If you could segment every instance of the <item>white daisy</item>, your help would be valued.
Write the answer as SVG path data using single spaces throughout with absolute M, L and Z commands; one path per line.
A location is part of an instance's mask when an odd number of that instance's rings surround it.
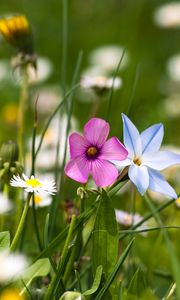
M 89 89 L 109 89 L 113 87 L 114 89 L 118 89 L 120 88 L 122 84 L 122 80 L 118 77 L 117 76 L 114 80 L 112 77 L 109 78 L 105 76 L 83 76 L 81 80 L 81 84 L 82 88 Z
M 40 180 L 34 177 L 33 175 L 29 178 L 24 174 L 22 174 L 22 178 L 18 175 L 16 176 L 15 174 L 13 177 L 10 181 L 10 185 L 16 187 L 22 187 L 27 192 L 38 194 L 43 194 L 45 193 L 53 195 L 57 192 L 55 182 L 52 180 Z
M 2 251 L 4 252 L 0 252 L 0 283 L 11 281 L 20 277 L 27 266 L 28 265 L 27 262 L 26 258 L 22 255 L 18 254 L 11 254 L 6 251 Z
M 7 196 L 5 196 L 1 191 L 0 196 L 0 215 L 3 214 L 5 214 L 12 210 L 13 206 L 11 202 Z
M 91 65 L 97 66 L 101 68 L 107 72 L 111 72 L 115 70 L 116 70 L 117 67 L 123 52 L 124 48 L 117 45 L 106 45 L 102 46 L 99 46 L 101 47 L 95 49 L 91 52 L 89 56 L 89 60 Z M 126 51 L 121 64 L 121 69 L 127 65 L 129 59 L 129 55 Z
M 52 202 L 52 197 L 51 199 L 50 195 L 46 194 L 47 195 L 41 196 L 36 194 L 34 197 L 35 207 L 36 208 L 50 206 Z M 33 204 L 32 199 L 30 202 L 30 205 L 32 208 Z
M 116 209 L 115 211 L 116 219 L 118 223 L 127 227 L 130 227 L 137 224 L 138 223 L 143 220 L 143 217 L 137 213 L 133 214 L 131 214 L 125 211 Z M 136 229 L 139 230 L 144 230 L 148 228 L 147 222 L 145 222 Z M 141 234 L 144 235 L 147 233 L 145 232 Z
M 154 16 L 154 20 L 157 25 L 161 27 L 172 28 L 179 27 L 180 25 L 180 3 L 176 2 L 171 2 L 173 3 L 168 3 L 159 7 L 155 12 Z

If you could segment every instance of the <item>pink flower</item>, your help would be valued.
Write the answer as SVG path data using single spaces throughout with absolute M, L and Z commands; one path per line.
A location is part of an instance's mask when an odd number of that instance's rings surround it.
M 90 174 L 93 178 L 97 186 L 101 187 L 105 187 L 112 184 L 116 180 L 118 176 L 118 172 L 115 166 L 109 161 L 112 160 L 123 160 L 127 158 L 128 153 L 126 149 L 115 136 L 107 140 L 109 132 L 109 124 L 102 119 L 98 118 L 91 118 L 88 122 L 84 127 L 84 135 L 82 136 L 77 133 L 72 133 L 69 138 L 71 161 L 65 166 L 65 172 L 67 176 L 81 183 L 86 183 Z

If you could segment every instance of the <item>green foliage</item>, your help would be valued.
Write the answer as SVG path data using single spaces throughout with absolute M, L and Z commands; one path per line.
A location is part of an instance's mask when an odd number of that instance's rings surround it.
M 0 232 L 0 249 L 1 251 L 6 250 L 8 250 L 10 246 L 10 235 L 9 231 L 4 231 L 6 232 Z
M 106 192 L 102 189 L 102 194 L 98 208 L 93 232 L 93 251 L 92 255 L 93 271 L 95 275 L 96 270 L 99 265 L 102 265 L 105 276 L 106 277 L 111 273 L 117 260 L 118 248 L 118 233 L 114 210 L 111 204 L 111 201 Z

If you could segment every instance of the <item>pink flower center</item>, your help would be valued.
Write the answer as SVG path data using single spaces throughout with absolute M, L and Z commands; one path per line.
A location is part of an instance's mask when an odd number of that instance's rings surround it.
M 96 147 L 92 146 L 88 148 L 86 154 L 87 152 L 87 156 L 90 158 L 95 158 L 96 157 L 98 153 L 98 149 Z

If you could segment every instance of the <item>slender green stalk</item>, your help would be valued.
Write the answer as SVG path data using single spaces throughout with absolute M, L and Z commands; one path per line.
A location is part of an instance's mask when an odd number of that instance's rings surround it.
M 24 139 L 25 121 L 25 116 L 26 108 L 28 97 L 28 80 L 27 67 L 26 65 L 21 68 L 22 79 L 21 86 L 21 88 L 20 99 L 18 113 L 18 136 L 17 136 L 19 148 L 19 158 L 20 162 L 24 163 Z
M 55 294 L 59 283 L 60 282 L 64 272 L 63 271 L 65 264 L 68 252 L 68 250 L 72 241 L 74 235 L 74 231 L 76 223 L 76 217 L 77 216 L 73 215 L 71 221 L 67 237 L 62 252 L 60 262 L 59 262 L 57 274 L 55 274 L 52 280 L 45 297 L 45 300 L 52 299 L 53 294 Z
M 170 259 L 173 272 L 174 279 L 176 280 L 176 293 L 177 299 L 180 299 L 180 267 L 179 260 L 177 256 L 176 251 L 172 242 L 168 234 L 167 230 L 163 230 L 163 234 L 166 244 L 168 251 L 170 254 Z M 160 216 L 159 215 L 155 210 L 153 203 L 150 201 L 149 197 L 145 194 L 144 198 L 154 217 L 157 222 L 160 226 L 161 227 L 163 227 L 163 223 Z
M 61 76 L 61 80 L 64 93 L 65 95 L 66 89 L 66 81 L 67 65 L 67 61 L 68 43 L 68 0 L 62 0 L 62 59 Z
M 15 250 L 16 247 L 20 238 L 24 225 L 27 214 L 28 213 L 29 205 L 31 199 L 32 193 L 29 193 L 26 201 L 22 215 L 17 229 L 15 235 L 11 244 L 10 249 L 11 251 Z
M 108 106 L 106 118 L 107 122 L 109 119 L 109 118 L 111 111 L 112 102 L 114 87 L 115 80 L 118 74 L 119 70 L 121 64 L 126 51 L 126 48 L 124 48 L 124 49 L 121 56 L 115 72 L 113 77 L 113 81 L 112 86 L 110 90 L 108 102 Z
M 9 186 L 6 184 L 4 184 L 3 193 L 4 197 L 7 198 L 9 197 Z M 2 214 L 0 216 L 0 231 L 3 231 L 4 224 L 5 220 L 5 216 L 6 215 Z

